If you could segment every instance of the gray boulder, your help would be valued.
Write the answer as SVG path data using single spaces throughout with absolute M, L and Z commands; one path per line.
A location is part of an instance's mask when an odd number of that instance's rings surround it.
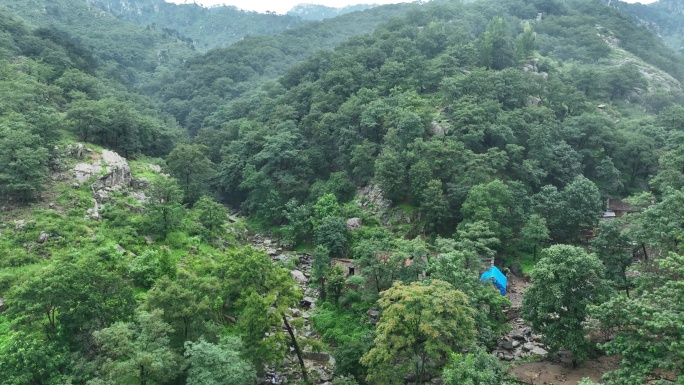
M 351 218 L 346 221 L 346 225 L 348 229 L 348 230 L 353 231 L 360 229 L 362 225 L 362 220 L 359 218 Z
M 544 356 L 548 354 L 547 350 L 537 346 L 536 346 L 530 350 L 530 353 L 536 355 Z
M 131 186 L 132 178 L 131 170 L 125 158 L 114 152 L 106 150 L 102 151 L 102 160 L 106 166 L 106 173 L 97 180 L 91 187 L 95 190 L 104 187 L 109 187 L 113 188 L 126 187 Z
M 305 285 L 306 285 L 308 281 L 303 272 L 302 272 L 298 270 L 292 270 L 291 273 L 291 277 L 300 284 Z
M 50 234 L 46 232 L 42 231 L 39 236 L 38 241 L 39 244 L 42 244 L 48 241 L 50 237 Z

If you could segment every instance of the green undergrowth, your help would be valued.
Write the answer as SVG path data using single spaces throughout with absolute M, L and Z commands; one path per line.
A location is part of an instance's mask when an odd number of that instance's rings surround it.
M 506 259 L 505 263 L 505 267 L 510 268 L 513 264 L 518 263 L 522 271 L 525 275 L 529 275 L 536 263 L 532 253 L 517 251 L 514 257 Z
M 4 354 L 7 350 L 9 348 L 9 344 L 11 339 L 10 335 L 10 331 L 11 323 L 4 316 L 0 316 L 0 355 Z
M 373 330 L 372 326 L 367 320 L 368 316 L 364 314 L 340 309 L 329 303 L 324 303 L 313 316 L 313 325 L 316 330 L 320 332 L 325 342 L 336 345 L 340 345 L 349 342 L 355 341 L 366 335 Z

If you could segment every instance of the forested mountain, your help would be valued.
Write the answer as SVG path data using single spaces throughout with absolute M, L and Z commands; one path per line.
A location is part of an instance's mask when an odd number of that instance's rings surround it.
M 119 20 L 115 16 L 96 7 L 86 0 L 29 0 L 25 1 L 1 0 L 0 7 L 5 14 L 10 13 L 20 18 L 33 27 L 53 30 L 57 33 L 65 33 L 80 45 L 93 52 L 103 61 L 109 73 L 128 83 L 141 83 L 159 69 L 177 67 L 186 59 L 195 54 L 192 40 L 180 35 L 177 31 L 165 30 L 161 28 L 139 26 Z
M 651 30 L 655 34 L 663 38 L 666 43 L 674 50 L 684 55 L 684 2 L 680 0 L 661 0 L 648 4 L 616 2 L 612 3 L 613 6 L 635 18 L 638 22 Z
M 0 16 L 0 365 L 0 385 L 47 384 L 127 385 L 132 384 L 335 384 L 512 384 L 541 382 L 620 385 L 679 384 L 684 380 L 684 269 L 684 60 L 637 20 L 600 0 L 485 0 L 467 4 L 448 0 L 379 7 L 297 27 L 278 35 L 252 37 L 189 59 L 178 69 L 140 59 L 127 66 L 117 55 L 105 56 L 105 41 L 116 54 L 122 37 L 141 36 L 134 25 L 102 14 L 103 23 L 91 27 L 64 11 L 94 12 L 66 0 L 42 3 L 32 0 L 31 7 L 4 0 L 33 26 L 4 11 Z M 562 369 L 548 381 L 532 368 L 537 360 Z M 145 78 L 142 88 L 130 87 L 113 68 Z M 147 52 L 162 40 L 151 39 L 135 52 Z
M 143 26 L 153 26 L 162 30 L 166 29 L 181 36 L 192 39 L 195 48 L 204 51 L 217 47 L 224 47 L 240 40 L 245 36 L 277 34 L 294 27 L 303 24 L 303 20 L 295 15 L 278 15 L 274 13 L 262 13 L 243 11 L 231 6 L 222 6 L 204 7 L 195 3 L 183 4 L 177 4 L 159 0 L 88 0 L 88 2 L 124 20 Z
M 378 6 L 375 4 L 358 4 L 337 8 L 314 4 L 299 4 L 286 13 L 288 15 L 297 16 L 304 20 L 309 20 L 318 21 L 339 16 L 356 11 L 360 11 Z
M 53 159 L 52 148 L 64 139 L 63 131 L 70 129 L 91 142 L 105 145 L 126 154 L 144 153 L 151 155 L 164 155 L 172 149 L 176 139 L 181 137 L 179 128 L 173 119 L 160 113 L 158 105 L 145 97 L 129 91 L 114 78 L 108 77 L 109 69 L 91 52 L 64 33 L 44 28 L 33 30 L 5 13 L 1 20 L 2 46 L 0 50 L 3 89 L 1 106 L 2 124 L 2 188 L 0 192 L 5 198 L 22 201 L 30 200 L 38 196 Z
M 203 55 L 187 61 L 183 67 L 151 82 L 145 89 L 148 93 L 165 102 L 166 110 L 171 114 L 194 135 L 199 129 L 204 119 L 215 111 L 218 107 L 252 89 L 265 81 L 274 79 L 318 50 L 331 49 L 353 36 L 372 32 L 377 26 L 418 7 L 418 4 L 397 4 L 379 7 L 318 22 L 313 22 L 274 36 L 250 36 L 228 47 L 212 50 Z

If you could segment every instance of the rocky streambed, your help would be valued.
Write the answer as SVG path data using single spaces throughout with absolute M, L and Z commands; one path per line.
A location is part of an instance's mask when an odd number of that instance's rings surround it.
M 267 253 L 273 262 L 285 266 L 294 267 L 290 273 L 292 278 L 302 290 L 303 297 L 298 306 L 289 309 L 288 322 L 292 327 L 302 351 L 310 382 L 322 385 L 330 385 L 333 375 L 335 360 L 328 352 L 321 352 L 313 351 L 312 346 L 305 341 L 309 340 L 320 343 L 321 338 L 313 329 L 311 316 L 316 307 L 315 303 L 319 296 L 318 289 L 310 288 L 313 257 L 307 254 L 286 253 L 274 240 L 257 234 L 250 238 L 250 242 L 254 247 Z M 259 385 L 298 383 L 303 379 L 294 348 L 290 349 L 286 357 L 280 365 L 268 367 L 264 376 L 258 380 Z M 283 332 L 288 334 L 283 324 Z

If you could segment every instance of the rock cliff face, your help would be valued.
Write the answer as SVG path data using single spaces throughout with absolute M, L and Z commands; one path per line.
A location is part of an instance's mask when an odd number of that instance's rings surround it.
M 130 186 L 132 179 L 131 170 L 125 158 L 114 152 L 105 149 L 102 153 L 102 161 L 106 167 L 106 173 L 98 178 L 96 182 L 90 188 L 97 189 L 107 188 L 116 189 Z
M 90 162 L 85 162 L 77 164 L 71 171 L 76 179 L 75 186 L 88 182 L 92 177 L 98 177 L 90 186 L 93 193 L 94 208 L 88 210 L 88 216 L 93 219 L 100 219 L 99 211 L 103 203 L 108 201 L 112 192 L 123 188 L 127 188 L 131 186 L 133 180 L 130 166 L 126 160 L 114 151 L 104 150 L 99 158 L 96 158 Z

